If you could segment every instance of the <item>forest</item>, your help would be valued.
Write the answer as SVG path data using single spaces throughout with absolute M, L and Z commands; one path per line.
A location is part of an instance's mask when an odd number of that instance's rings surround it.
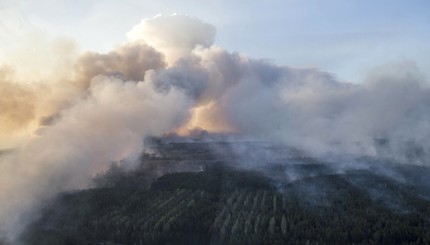
M 291 182 L 281 184 L 258 171 L 238 169 L 222 165 L 217 165 L 195 172 L 180 172 L 166 173 L 147 186 L 138 172 L 129 173 L 118 171 L 116 175 L 111 174 L 103 183 L 91 189 L 62 193 L 54 201 L 44 208 L 43 213 L 21 236 L 21 240 L 28 244 L 244 244 L 430 244 L 430 200 L 428 191 L 376 175 L 369 171 L 355 170 L 340 174 L 327 174 L 307 177 Z M 304 170 L 310 171 L 319 166 L 310 164 L 299 166 Z M 372 188 L 359 184 L 365 183 Z

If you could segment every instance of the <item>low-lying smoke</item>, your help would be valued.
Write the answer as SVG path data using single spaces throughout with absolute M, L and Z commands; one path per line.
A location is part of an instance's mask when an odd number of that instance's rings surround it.
M 267 61 L 252 59 L 243 54 L 231 53 L 214 44 L 215 28 L 199 20 L 185 16 L 173 15 L 144 20 L 129 32 L 127 41 L 107 54 L 87 52 L 70 62 L 63 62 L 64 66 L 43 79 L 35 79 L 28 83 L 12 72 L 16 67 L 0 69 L 0 140 L 7 140 L 11 132 L 32 132 L 20 146 L 0 158 L 0 235 L 12 239 L 28 221 L 32 209 L 60 191 L 86 187 L 91 177 L 107 168 L 112 161 L 133 157 L 142 150 L 144 136 L 159 136 L 171 132 L 183 133 L 198 127 L 213 132 L 233 132 L 255 138 L 282 142 L 318 154 L 337 153 L 379 156 L 427 166 L 430 153 L 430 92 L 425 79 L 411 61 L 378 68 L 361 84 L 339 82 L 334 75 L 314 69 L 301 69 L 275 65 Z M 68 60 L 74 55 L 62 55 Z
M 0 165 L 2 175 L 0 181 L 0 193 L 2 200 L 0 211 L 0 229 L 4 235 L 12 235 L 19 231 L 19 224 L 25 223 L 27 216 L 22 216 L 31 208 L 60 191 L 68 189 L 84 188 L 93 175 L 107 168 L 109 162 L 116 161 L 138 154 L 142 148 L 142 137 L 150 135 L 159 135 L 182 124 L 187 117 L 188 99 L 181 93 L 173 89 L 165 93 L 158 93 L 148 83 L 140 82 L 128 82 L 110 77 L 98 77 L 93 80 L 86 96 L 78 101 L 69 109 L 62 111 L 56 122 L 44 128 L 40 128 L 35 137 L 25 145 L 15 152 L 0 158 Z

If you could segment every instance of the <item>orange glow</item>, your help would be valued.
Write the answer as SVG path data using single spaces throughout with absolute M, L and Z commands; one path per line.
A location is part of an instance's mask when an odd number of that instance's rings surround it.
M 177 134 L 182 136 L 189 135 L 193 129 L 200 129 L 205 130 L 211 133 L 233 133 L 238 131 L 226 121 L 221 112 L 216 110 L 216 106 L 212 101 L 211 103 L 191 109 L 191 117 L 189 121 L 185 124 L 176 130 Z

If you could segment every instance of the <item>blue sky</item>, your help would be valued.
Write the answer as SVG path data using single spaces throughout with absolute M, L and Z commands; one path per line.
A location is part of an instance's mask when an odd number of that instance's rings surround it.
M 106 51 L 125 40 L 125 33 L 144 18 L 150 18 L 157 14 L 184 14 L 197 17 L 217 27 L 216 44 L 229 50 L 242 52 L 254 58 L 264 58 L 279 64 L 300 67 L 316 67 L 334 73 L 342 80 L 360 82 L 373 67 L 391 63 L 409 61 L 415 62 L 426 76 L 430 78 L 430 1 L 425 0 L 395 1 L 381 0 L 377 1 L 363 0 L 286 0 L 282 1 L 272 0 L 265 1 L 221 0 L 169 0 L 159 1 L 125 0 L 121 1 L 107 0 L 102 1 L 74 0 L 6 1 L 0 0 L 0 6 L 13 11 L 24 21 L 55 36 L 66 36 L 75 39 L 82 50 Z

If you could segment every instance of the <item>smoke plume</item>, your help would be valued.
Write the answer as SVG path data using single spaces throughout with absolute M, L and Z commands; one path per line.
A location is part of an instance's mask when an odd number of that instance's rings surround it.
M 233 132 L 258 139 L 272 140 L 305 149 L 315 154 L 329 154 L 336 153 L 379 156 L 397 161 L 425 165 L 430 154 L 430 91 L 425 79 L 411 61 L 376 68 L 363 83 L 355 84 L 338 81 L 333 74 L 314 69 L 302 69 L 275 65 L 264 60 L 252 59 L 243 54 L 230 52 L 214 44 L 215 28 L 211 25 L 187 16 L 172 15 L 143 20 L 127 34 L 128 40 L 108 53 L 87 52 L 77 56 L 70 42 L 62 42 L 58 51 L 61 62 L 49 62 L 46 74 L 41 78 L 38 73 L 29 81 L 28 70 L 23 76 L 18 66 L 0 68 L 0 141 L 7 141 L 20 134 L 20 144 L 14 144 L 15 150 L 0 156 L 0 235 L 12 239 L 28 221 L 35 208 L 60 191 L 86 187 L 91 177 L 110 166 L 110 162 L 135 157 L 143 148 L 143 137 L 158 136 L 171 132 L 185 133 L 198 127 L 211 132 Z
M 189 54 L 197 45 L 201 45 L 207 47 L 213 44 L 215 36 L 215 29 L 212 25 L 202 22 L 201 20 L 186 16 L 178 15 L 175 14 L 167 17 L 160 15 L 150 19 L 145 19 L 140 23 L 132 28 L 127 34 L 128 39 L 132 41 L 142 40 L 158 50 L 164 53 L 169 64 L 172 64 L 180 58 Z

